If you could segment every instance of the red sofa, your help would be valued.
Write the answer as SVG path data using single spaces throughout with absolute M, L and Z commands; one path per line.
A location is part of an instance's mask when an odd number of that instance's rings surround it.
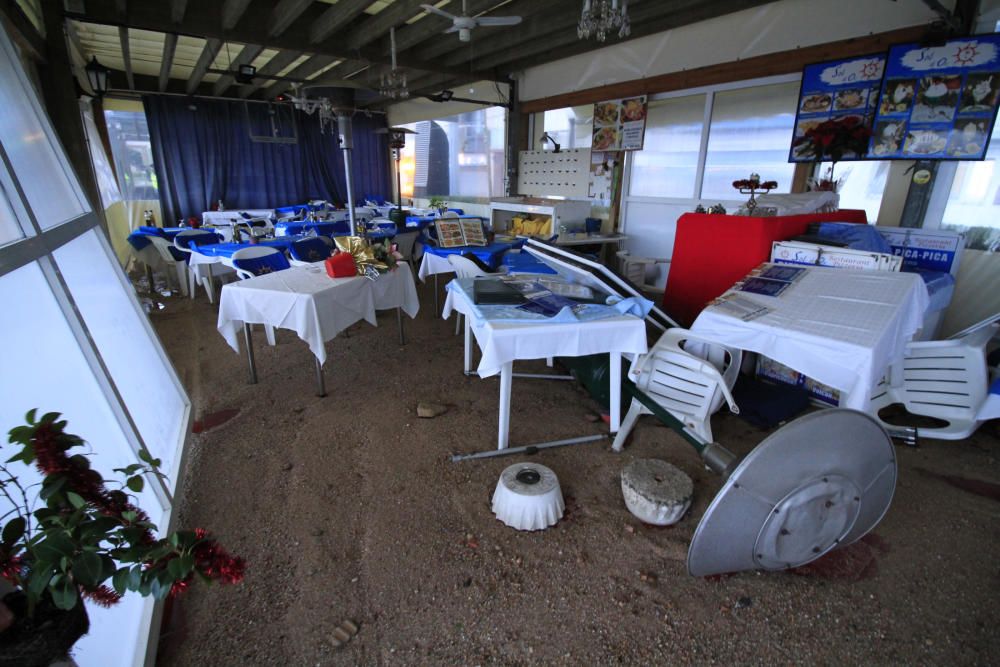
M 756 266 L 769 259 L 773 242 L 804 234 L 810 222 L 840 222 L 867 223 L 865 211 L 844 209 L 836 212 L 772 217 L 758 217 L 692 213 L 685 213 L 678 219 L 674 247 L 662 304 L 666 312 L 683 325 L 690 325 L 708 302 L 719 296 Z

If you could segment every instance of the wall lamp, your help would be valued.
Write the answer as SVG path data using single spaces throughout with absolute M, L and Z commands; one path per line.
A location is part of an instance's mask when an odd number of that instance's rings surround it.
M 555 141 L 547 132 L 544 132 L 540 140 L 544 151 L 544 145 L 546 140 L 550 141 L 554 147 L 554 153 L 557 153 L 561 152 L 561 148 L 560 144 Z
M 102 98 L 108 91 L 108 79 L 111 70 L 97 61 L 96 56 L 92 56 L 92 59 L 84 68 L 90 85 L 95 97 Z

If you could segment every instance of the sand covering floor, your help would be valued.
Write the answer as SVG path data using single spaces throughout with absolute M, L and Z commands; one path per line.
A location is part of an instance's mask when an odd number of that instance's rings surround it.
M 177 503 L 178 527 L 205 527 L 249 563 L 244 583 L 230 587 L 197 587 L 170 605 L 160 648 L 160 665 L 551 664 L 997 664 L 1000 660 L 1000 446 L 996 421 L 963 443 L 924 440 L 919 448 L 897 447 L 900 481 L 889 513 L 870 536 L 795 572 L 748 572 L 706 579 L 689 577 L 684 562 L 693 531 L 721 483 L 679 436 L 650 417 L 642 418 L 623 454 L 612 453 L 609 441 L 550 450 L 530 458 L 556 471 L 566 500 L 566 515 L 553 529 L 520 533 L 495 520 L 489 505 L 500 472 L 523 456 L 451 463 L 450 454 L 495 448 L 499 381 L 462 375 L 462 340 L 452 324 L 434 316 L 431 286 L 419 287 L 423 310 L 415 320 L 406 319 L 407 345 L 399 345 L 394 312 L 380 313 L 378 328 L 362 323 L 327 344 L 327 398 L 314 396 L 314 357 L 292 331 L 278 330 L 278 346 L 267 348 L 261 329 L 256 335 L 259 384 L 247 384 L 245 359 L 228 347 L 216 330 L 217 309 L 204 299 L 163 298 L 151 318 L 192 399 L 198 433 L 191 436 Z M 511 444 L 515 445 L 601 432 L 596 405 L 575 383 L 514 379 Z M 694 479 L 695 501 L 687 516 L 671 529 L 642 525 L 624 507 L 620 486 L 621 468 L 636 458 L 664 458 Z M 717 441 L 743 455 L 768 434 L 723 411 L 712 419 Z M 447 404 L 448 412 L 431 420 L 415 417 L 420 400 Z M 337 648 L 344 620 L 356 623 L 359 632 Z

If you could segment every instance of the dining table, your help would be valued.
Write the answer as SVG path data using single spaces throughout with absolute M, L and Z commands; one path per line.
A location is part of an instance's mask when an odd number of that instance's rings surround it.
M 323 366 L 327 359 L 325 343 L 355 323 L 363 320 L 376 327 L 376 310 L 396 309 L 401 344 L 405 343 L 402 325 L 402 312 L 414 319 L 420 307 L 411 269 L 406 263 L 400 263 L 392 270 L 380 274 L 375 281 L 361 275 L 334 279 L 327 274 L 322 261 L 274 272 L 224 285 L 221 293 L 217 328 L 226 341 L 236 352 L 240 352 L 239 329 L 242 328 L 247 357 L 249 383 L 256 384 L 257 376 L 251 329 L 251 324 L 261 324 L 293 330 L 307 344 L 315 359 L 317 396 L 326 396 Z

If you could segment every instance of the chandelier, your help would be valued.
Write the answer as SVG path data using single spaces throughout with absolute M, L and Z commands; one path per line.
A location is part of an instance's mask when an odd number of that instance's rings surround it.
M 584 0 L 580 21 L 578 25 L 578 38 L 587 39 L 594 35 L 599 42 L 605 42 L 608 33 L 617 30 L 619 38 L 624 38 L 630 35 L 630 24 L 627 12 L 627 0 L 595 0 Z
M 405 72 L 397 70 L 396 55 L 395 28 L 390 28 L 391 52 L 391 70 L 382 72 L 380 80 L 379 94 L 386 98 L 395 99 L 404 99 L 409 97 Z
M 294 94 L 289 95 L 294 107 L 295 108 L 302 111 L 308 115 L 318 113 L 321 134 L 325 134 L 325 130 L 328 125 L 333 125 L 336 117 L 335 109 L 330 99 L 326 97 L 314 98 L 307 97 L 301 93 L 301 84 L 293 84 Z

